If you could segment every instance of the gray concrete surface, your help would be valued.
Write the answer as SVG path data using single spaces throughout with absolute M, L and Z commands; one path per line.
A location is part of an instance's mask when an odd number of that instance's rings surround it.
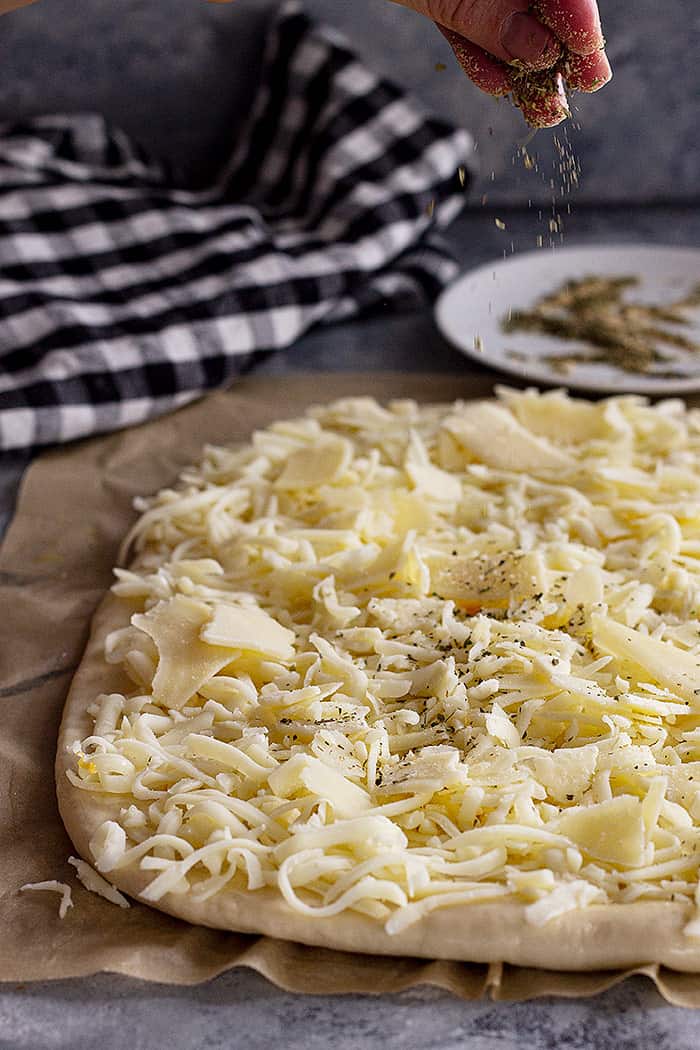
M 668 1006 L 640 977 L 594 999 L 572 1002 L 545 999 L 529 1003 L 465 1003 L 429 988 L 387 997 L 297 997 L 277 990 L 252 973 L 238 970 L 197 988 L 175 989 L 104 976 L 81 982 L 64 982 L 17 991 L 0 987 L 0 1050 L 320 1050 L 475 1050 L 695 1050 L 700 1043 L 700 1014 Z

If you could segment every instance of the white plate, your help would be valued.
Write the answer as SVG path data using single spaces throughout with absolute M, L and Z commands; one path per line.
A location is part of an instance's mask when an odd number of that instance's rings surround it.
M 495 368 L 535 383 L 603 392 L 636 392 L 660 396 L 700 390 L 700 354 L 678 351 L 678 370 L 683 375 L 664 378 L 643 373 L 632 373 L 606 363 L 578 362 L 565 372 L 548 363 L 548 356 L 579 351 L 582 344 L 540 334 L 503 332 L 501 323 L 511 310 L 529 309 L 544 295 L 558 289 L 565 281 L 591 275 L 637 277 L 641 283 L 626 294 L 627 300 L 663 304 L 685 295 L 700 282 L 700 251 L 649 245 L 624 245 L 528 252 L 477 268 L 461 276 L 441 295 L 436 306 L 436 321 L 444 336 L 466 355 Z M 687 313 L 693 323 L 682 330 L 691 340 L 700 342 L 700 309 Z

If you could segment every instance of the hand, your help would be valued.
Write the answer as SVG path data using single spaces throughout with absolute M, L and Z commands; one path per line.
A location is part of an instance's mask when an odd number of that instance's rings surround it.
M 497 96 L 511 94 L 529 123 L 536 127 L 553 126 L 565 119 L 569 112 L 563 80 L 572 89 L 588 92 L 596 91 L 611 79 L 612 72 L 604 51 L 604 42 L 596 0 L 476 0 L 397 0 L 403 4 L 431 18 L 448 40 L 466 74 L 482 90 Z
M 0 15 L 27 5 L 35 1 L 33 0 L 0 0 Z

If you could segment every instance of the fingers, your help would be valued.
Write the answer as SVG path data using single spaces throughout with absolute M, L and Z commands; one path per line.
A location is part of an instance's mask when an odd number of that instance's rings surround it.
M 426 15 L 501 61 L 506 63 L 515 61 L 536 69 L 547 68 L 555 63 L 561 52 L 561 46 L 554 32 L 540 21 L 530 10 L 530 0 L 398 0 L 402 3 Z
M 529 124 L 535 127 L 554 127 L 570 116 L 564 80 L 569 88 L 587 92 L 596 91 L 611 79 L 612 71 L 602 47 L 603 41 L 596 0 L 507 0 L 399 0 L 427 14 L 439 13 L 438 26 L 449 42 L 464 72 L 483 91 L 498 96 L 510 94 Z
M 590 93 L 597 91 L 612 79 L 612 71 L 606 55 L 604 51 L 597 51 L 587 56 L 582 56 L 570 54 L 564 64 L 564 73 L 568 85 L 572 89 Z
M 548 71 L 540 73 L 524 73 L 496 60 L 487 52 L 466 40 L 452 30 L 438 26 L 450 44 L 464 72 L 482 91 L 495 96 L 512 94 L 514 103 L 521 109 L 526 120 L 533 127 L 555 127 L 570 115 L 561 75 Z
M 548 71 L 544 73 L 537 73 L 514 77 L 513 92 L 513 102 L 520 108 L 527 123 L 534 128 L 544 128 L 557 126 L 571 115 L 563 80 L 561 74 Z
M 605 43 L 601 27 L 600 17 L 596 0 L 536 0 L 534 7 L 537 14 L 545 24 L 549 26 L 569 51 L 579 55 L 587 55 L 604 48 Z
M 501 96 L 510 93 L 512 89 L 511 71 L 502 63 L 498 61 L 480 47 L 471 43 L 454 31 L 438 25 L 438 27 L 450 44 L 464 72 L 482 91 L 495 96 Z
M 561 53 L 561 46 L 550 29 L 546 28 L 539 20 L 529 13 L 514 12 L 501 24 L 499 32 L 499 40 L 502 47 L 507 54 L 507 61 L 516 61 L 534 70 L 550 68 L 557 60 Z

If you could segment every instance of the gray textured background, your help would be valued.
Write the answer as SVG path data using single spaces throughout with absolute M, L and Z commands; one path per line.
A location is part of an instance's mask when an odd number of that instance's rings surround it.
M 159 153 L 171 157 L 187 174 L 203 176 L 220 158 L 252 96 L 259 62 L 262 27 L 275 0 L 239 0 L 223 5 L 190 0 L 45 0 L 4 17 L 0 26 L 0 117 L 10 118 L 48 111 L 94 109 L 105 113 Z M 695 0 L 599 0 L 616 79 L 599 95 L 577 100 L 579 128 L 569 131 L 584 171 L 577 200 L 595 202 L 694 201 L 700 199 L 700 142 L 696 133 L 700 85 L 700 7 Z M 306 0 L 308 10 L 345 30 L 374 67 L 411 87 L 437 112 L 472 129 L 477 139 L 482 169 L 474 200 L 486 191 L 494 205 L 550 200 L 549 179 L 558 164 L 550 132 L 539 132 L 529 149 L 540 154 L 540 173 L 526 172 L 513 155 L 527 133 L 518 114 L 508 105 L 484 97 L 464 79 L 441 36 L 420 17 L 385 0 Z M 436 73 L 435 62 L 447 63 L 447 70 Z

